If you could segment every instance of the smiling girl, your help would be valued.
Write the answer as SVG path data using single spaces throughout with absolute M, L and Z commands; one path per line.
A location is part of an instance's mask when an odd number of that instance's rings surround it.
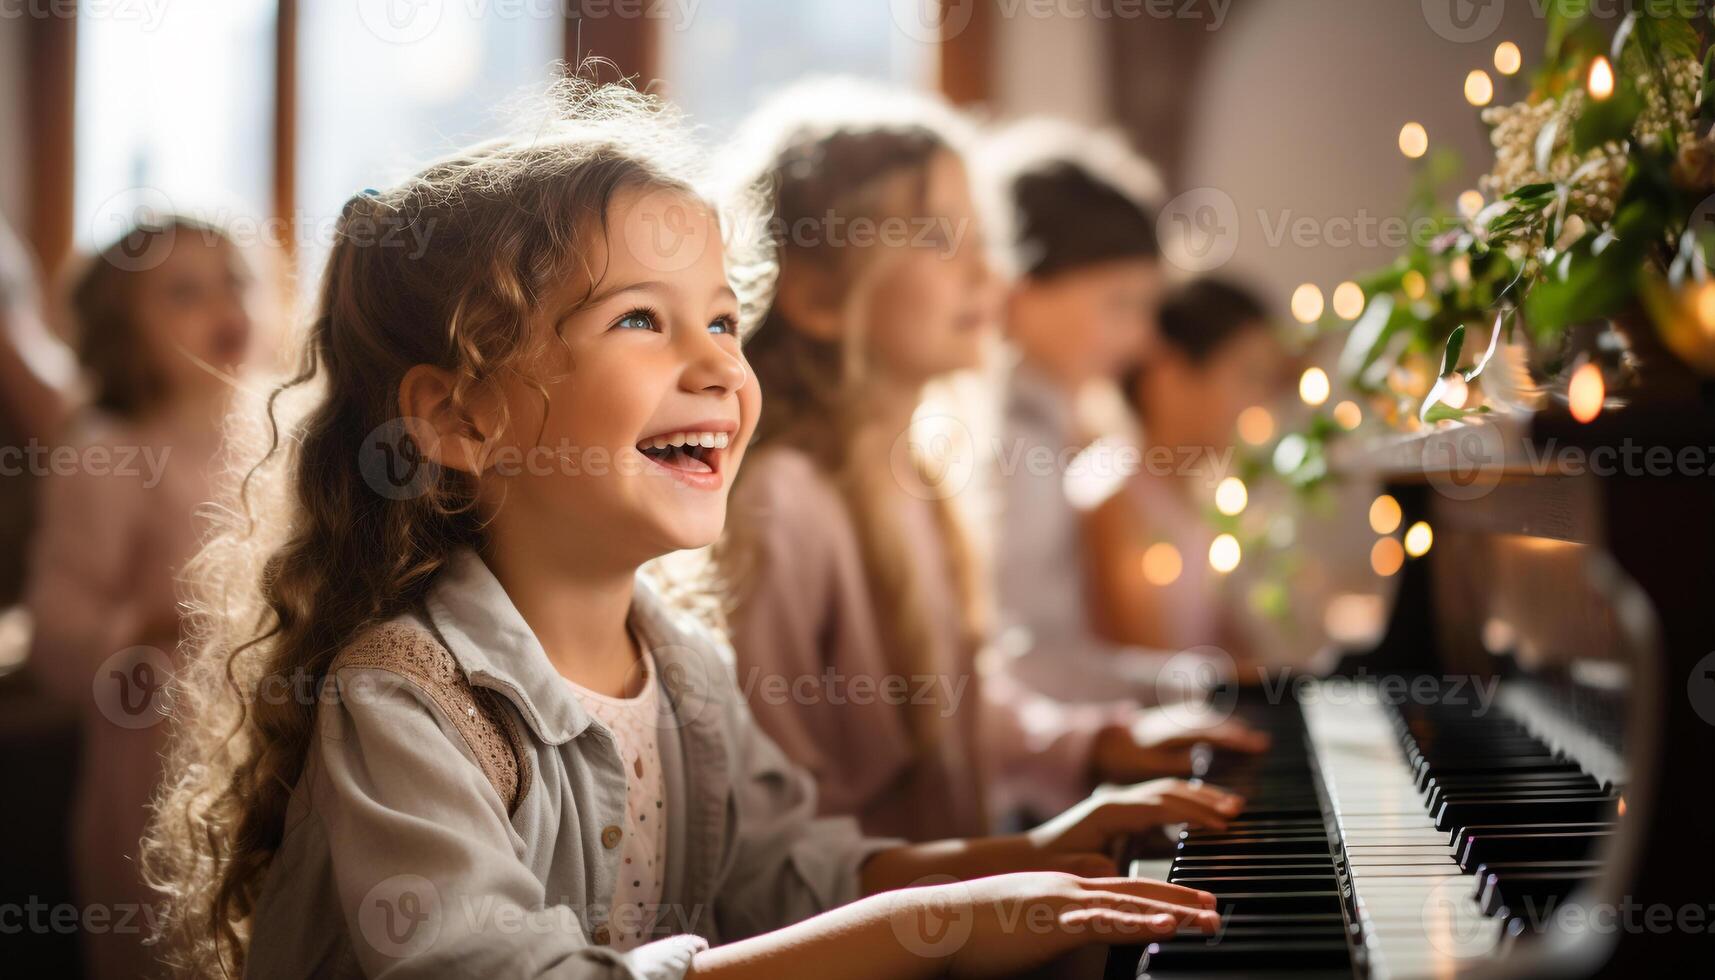
M 1212 790 L 1192 790 L 1168 803 L 1119 795 L 1025 838 L 907 847 L 862 837 L 848 820 L 817 819 L 813 785 L 752 723 L 718 639 L 676 611 L 639 568 L 667 552 L 709 545 L 723 530 L 727 494 L 757 423 L 761 399 L 737 336 L 745 306 L 732 286 L 717 215 L 699 192 L 674 120 L 644 95 L 567 85 L 571 119 L 539 124 L 527 138 L 479 145 L 385 192 L 356 196 L 344 210 L 301 372 L 273 404 L 308 395 L 304 418 L 275 438 L 240 496 L 236 524 L 203 556 L 205 634 L 180 696 L 171 789 L 161 800 L 148 863 L 171 900 L 167 934 L 179 967 L 190 974 L 617 977 L 744 976 L 904 977 L 1017 970 L 1080 944 L 1212 926 L 1211 895 L 1152 881 L 1076 878 L 1112 834 L 1170 817 L 1223 825 L 1239 801 Z M 406 222 L 431 232 L 421 257 L 362 243 L 373 222 Z M 924 916 L 950 916 L 965 940 L 924 932 Z M 1060 869 L 977 878 L 1011 868 Z

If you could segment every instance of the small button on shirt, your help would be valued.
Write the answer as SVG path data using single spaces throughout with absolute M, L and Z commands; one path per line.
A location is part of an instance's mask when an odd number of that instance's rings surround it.
M 666 838 L 664 788 L 658 739 L 663 730 L 659 691 L 653 659 L 645 649 L 643 656 L 645 678 L 640 694 L 631 698 L 615 698 L 566 682 L 586 710 L 613 735 L 627 778 L 625 825 L 604 827 L 600 838 L 605 848 L 620 848 L 620 863 L 605 944 L 622 951 L 637 947 L 649 937 L 663 894 Z

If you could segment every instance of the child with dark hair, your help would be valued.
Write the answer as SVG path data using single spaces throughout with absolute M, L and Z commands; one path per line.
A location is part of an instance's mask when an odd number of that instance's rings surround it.
M 1201 515 L 1215 481 L 1207 471 L 1193 476 L 1145 466 L 1089 517 L 1086 527 L 1093 611 L 1099 631 L 1113 641 L 1162 648 L 1215 645 L 1237 657 L 1249 652 L 1239 622 L 1226 605 L 1221 580 L 1199 557 L 1208 553 L 1216 532 Z M 1281 351 L 1264 304 L 1245 288 L 1217 279 L 1202 279 L 1183 286 L 1165 301 L 1159 315 L 1159 344 L 1151 359 L 1130 369 L 1122 377 L 1123 394 L 1136 413 L 1150 450 L 1169 449 L 1177 459 L 1192 451 L 1209 460 L 1224 456 L 1241 412 L 1272 397 L 1282 378 Z M 1161 544 L 1181 558 L 1177 575 L 1147 575 L 1144 552 Z
M 1001 511 L 997 548 L 1000 609 L 1017 638 L 1009 672 L 1030 687 L 1063 700 L 1152 699 L 1161 656 L 1121 649 L 1100 639 L 1091 626 L 1077 509 L 1067 492 L 1067 466 L 1100 433 L 1079 415 L 1080 398 L 1139 360 L 1153 341 L 1156 302 L 1163 280 L 1156 229 L 1156 210 L 1162 188 L 1154 170 L 1117 136 L 1059 123 L 1022 123 L 994 137 L 981 157 L 989 163 L 988 188 L 1002 260 L 1014 277 L 1005 308 L 1005 330 L 1018 359 L 1006 383 L 999 463 Z

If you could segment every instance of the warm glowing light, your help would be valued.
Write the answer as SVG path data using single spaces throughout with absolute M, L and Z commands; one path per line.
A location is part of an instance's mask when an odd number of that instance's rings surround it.
M 1145 552 L 1142 559 L 1142 568 L 1144 576 L 1149 583 L 1156 586 L 1169 586 L 1180 577 L 1183 567 L 1181 555 L 1175 546 L 1166 542 L 1159 542 L 1150 546 Z
M 1315 322 L 1321 317 L 1324 309 L 1324 298 L 1320 289 L 1313 284 L 1305 283 L 1296 289 L 1291 300 L 1291 310 L 1294 317 L 1301 323 L 1308 324 Z
M 1455 283 L 1461 286 L 1468 285 L 1471 280 L 1471 265 L 1469 255 L 1457 255 L 1449 265 L 1449 272 Z
M 1483 208 L 1485 204 L 1483 195 L 1478 190 L 1470 189 L 1461 193 L 1456 201 L 1459 214 L 1467 220 L 1474 219 Z
M 1399 149 L 1407 157 L 1413 159 L 1422 158 L 1428 151 L 1428 135 L 1424 126 L 1416 122 L 1409 122 L 1401 130 L 1399 136 Z
M 1588 76 L 1587 87 L 1591 97 L 1597 101 L 1605 100 L 1613 95 L 1615 86 L 1615 78 L 1612 65 L 1605 56 L 1598 56 L 1591 64 Z
M 1372 548 L 1370 559 L 1372 570 L 1378 575 L 1384 577 L 1391 576 L 1397 573 L 1403 565 L 1405 556 L 1403 546 L 1393 537 L 1384 537 L 1377 540 Z
M 1494 56 L 1494 63 L 1496 68 L 1501 74 L 1509 76 L 1516 74 L 1522 68 L 1522 54 L 1520 49 L 1514 42 L 1506 41 L 1497 46 Z
M 1696 300 L 1696 308 L 1701 327 L 1705 332 L 1715 334 L 1715 282 L 1702 284 L 1698 289 Z
M 1399 151 L 1414 160 L 1429 152 L 1429 130 L 1423 129 L 1423 125 L 1418 122 L 1409 122 L 1399 129 Z
M 1353 401 L 1347 400 L 1336 405 L 1332 413 L 1335 421 L 1343 428 L 1349 431 L 1357 428 L 1362 423 L 1362 412 L 1359 406 Z
M 1226 516 L 1236 516 L 1244 510 L 1248 502 L 1248 491 L 1243 481 L 1236 477 L 1227 477 L 1221 481 L 1216 490 L 1215 497 L 1216 509 Z
M 1617 802 L 1617 816 L 1624 817 L 1626 813 L 1626 803 L 1625 799 L 1622 795 Z
M 1299 386 L 1299 394 L 1305 404 L 1314 407 L 1322 405 L 1330 396 L 1331 388 L 1329 379 L 1325 371 L 1318 367 L 1310 367 L 1302 374 Z
M 1241 558 L 1241 548 L 1236 538 L 1231 533 L 1223 533 L 1215 538 L 1210 547 L 1209 560 L 1211 566 L 1216 572 L 1225 573 L 1233 571 L 1239 565 Z
M 1408 297 L 1414 301 L 1422 299 L 1427 293 L 1427 281 L 1421 273 L 1415 270 L 1409 270 L 1402 277 L 1402 287 Z
M 1270 412 L 1262 406 L 1251 406 L 1240 413 L 1237 422 L 1237 427 L 1240 438 L 1249 445 L 1259 446 L 1271 440 L 1275 430 L 1275 422 Z
M 1601 413 L 1605 399 L 1605 383 L 1600 369 L 1595 363 L 1585 363 L 1574 372 L 1569 384 L 1567 397 L 1570 411 L 1575 420 L 1581 423 L 1590 423 Z
M 1486 106 L 1494 99 L 1494 83 L 1486 71 L 1478 69 L 1470 72 L 1465 80 L 1464 91 L 1465 97 L 1471 105 L 1479 107 Z
M 1346 281 L 1335 287 L 1332 298 L 1332 303 L 1335 314 L 1341 318 L 1351 320 L 1361 316 L 1366 304 L 1366 299 L 1362 289 L 1356 282 Z
M 1369 521 L 1371 529 L 1380 536 L 1390 534 L 1399 527 L 1402 520 L 1402 510 L 1396 499 L 1389 495 L 1384 494 L 1376 498 L 1369 509 Z
M 1404 549 L 1407 554 L 1414 558 L 1420 557 L 1429 551 L 1433 543 L 1433 534 L 1430 525 L 1423 521 L 1418 521 L 1409 527 L 1404 537 Z

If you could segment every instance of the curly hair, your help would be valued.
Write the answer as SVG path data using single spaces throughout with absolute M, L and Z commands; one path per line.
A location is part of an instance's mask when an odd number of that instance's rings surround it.
M 386 493 L 366 480 L 362 455 L 397 417 L 399 381 L 413 365 L 432 364 L 456 374 L 453 403 L 461 408 L 501 377 L 520 378 L 548 398 L 531 371 L 545 341 L 532 341 L 526 323 L 568 274 L 582 274 L 592 293 L 600 279 L 585 247 L 606 233 L 607 211 L 617 193 L 638 188 L 671 189 L 700 197 L 697 152 L 677 115 L 657 100 L 625 87 L 565 78 L 555 84 L 542 117 L 525 121 L 518 135 L 472 147 L 387 190 L 361 192 L 344 206 L 296 374 L 229 419 L 228 493 L 213 515 L 221 526 L 186 572 L 192 597 L 187 661 L 174 682 L 174 724 L 166 771 L 143 852 L 145 873 L 167 900 L 161 935 L 169 965 L 184 977 L 243 973 L 251 916 L 283 834 L 287 805 L 310 751 L 318 690 L 332 658 L 362 630 L 416 606 L 456 548 L 481 546 L 483 531 L 471 478 L 428 462 L 421 494 Z M 421 252 L 380 244 L 408 237 L 428 244 Z M 411 451 L 409 431 L 395 436 L 401 451 Z

